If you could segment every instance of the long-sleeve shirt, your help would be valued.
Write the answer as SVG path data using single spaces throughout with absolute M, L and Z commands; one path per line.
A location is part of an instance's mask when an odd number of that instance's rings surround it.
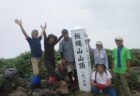
M 44 33 L 44 42 L 45 56 L 45 60 L 55 63 L 55 55 L 54 46 L 61 40 L 62 36 L 61 36 L 51 44 L 49 43 L 48 42 L 48 36 L 47 38 L 46 33 Z
M 70 38 L 66 38 L 68 39 L 64 39 L 60 42 L 59 47 L 59 49 L 62 54 L 64 59 L 68 62 L 72 62 L 75 61 L 74 56 L 74 52 L 73 48 L 72 39 Z
M 106 68 L 108 68 L 108 60 L 107 55 L 105 49 L 97 50 L 99 49 L 93 49 L 94 58 L 95 62 L 95 64 L 105 64 Z

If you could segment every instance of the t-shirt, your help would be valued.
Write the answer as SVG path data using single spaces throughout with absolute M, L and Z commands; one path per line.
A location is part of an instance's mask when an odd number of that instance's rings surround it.
M 118 48 L 115 48 L 113 51 L 112 58 L 113 56 L 114 64 L 114 72 L 119 73 L 125 73 L 126 72 L 127 64 L 127 60 L 131 59 L 131 57 L 130 50 L 128 48 L 124 47 L 121 49 L 120 58 L 121 67 L 117 67 L 117 64 L 118 60 L 117 62 L 118 58 L 117 54 Z
M 90 79 L 95 80 L 96 78 L 96 82 L 102 84 L 107 84 L 107 80 L 112 78 L 112 76 L 108 70 L 107 70 L 102 73 L 97 72 L 97 74 L 95 70 L 92 74 L 92 78 Z
M 41 46 L 41 41 L 42 37 L 40 36 L 37 38 L 32 38 L 28 37 L 27 40 L 30 46 L 31 52 L 32 57 L 41 57 L 42 53 Z

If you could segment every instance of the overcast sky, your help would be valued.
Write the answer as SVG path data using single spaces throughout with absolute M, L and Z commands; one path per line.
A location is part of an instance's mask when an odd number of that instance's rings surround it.
M 102 41 L 105 48 L 107 48 L 111 49 L 115 47 L 116 47 L 114 40 L 115 35 L 121 35 L 124 39 L 124 45 L 130 48 L 140 48 L 140 13 L 140 0 L 0 0 L 0 13 L 1 11 L 0 18 L 0 45 L 1 43 L 0 50 L 0 57 L 7 58 L 15 57 L 24 52 L 30 50 L 29 46 L 22 33 L 21 32 L 19 27 L 14 23 L 14 19 L 17 18 L 21 18 L 23 22 L 23 25 L 29 35 L 31 34 L 31 30 L 33 29 L 37 29 L 41 32 L 40 25 L 43 24 L 46 20 L 48 27 L 47 32 L 49 33 L 53 33 L 59 36 L 63 28 L 68 28 L 66 29 L 70 30 L 76 26 L 81 26 L 86 29 L 86 31 L 91 41 L 90 43 L 93 48 L 95 47 L 95 43 L 98 39 Z M 44 49 L 43 46 L 43 39 L 42 42 L 42 49 Z M 58 45 L 57 44 L 56 49 L 58 49 Z

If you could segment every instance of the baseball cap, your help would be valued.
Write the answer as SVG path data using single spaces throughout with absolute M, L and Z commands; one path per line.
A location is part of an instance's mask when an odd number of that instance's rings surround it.
M 60 32 L 63 34 L 68 33 L 68 30 L 66 29 L 64 29 Z
M 122 40 L 124 39 L 120 36 L 116 36 L 115 39 L 116 40 Z

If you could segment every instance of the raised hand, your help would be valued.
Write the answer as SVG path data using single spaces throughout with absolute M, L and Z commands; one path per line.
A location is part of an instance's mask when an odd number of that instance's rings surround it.
M 41 25 L 42 32 L 43 31 L 45 31 L 47 27 L 46 23 L 46 21 L 44 26 Z
M 20 27 L 22 24 L 22 20 L 21 19 L 19 20 L 20 19 L 15 19 L 15 23 L 19 25 Z

